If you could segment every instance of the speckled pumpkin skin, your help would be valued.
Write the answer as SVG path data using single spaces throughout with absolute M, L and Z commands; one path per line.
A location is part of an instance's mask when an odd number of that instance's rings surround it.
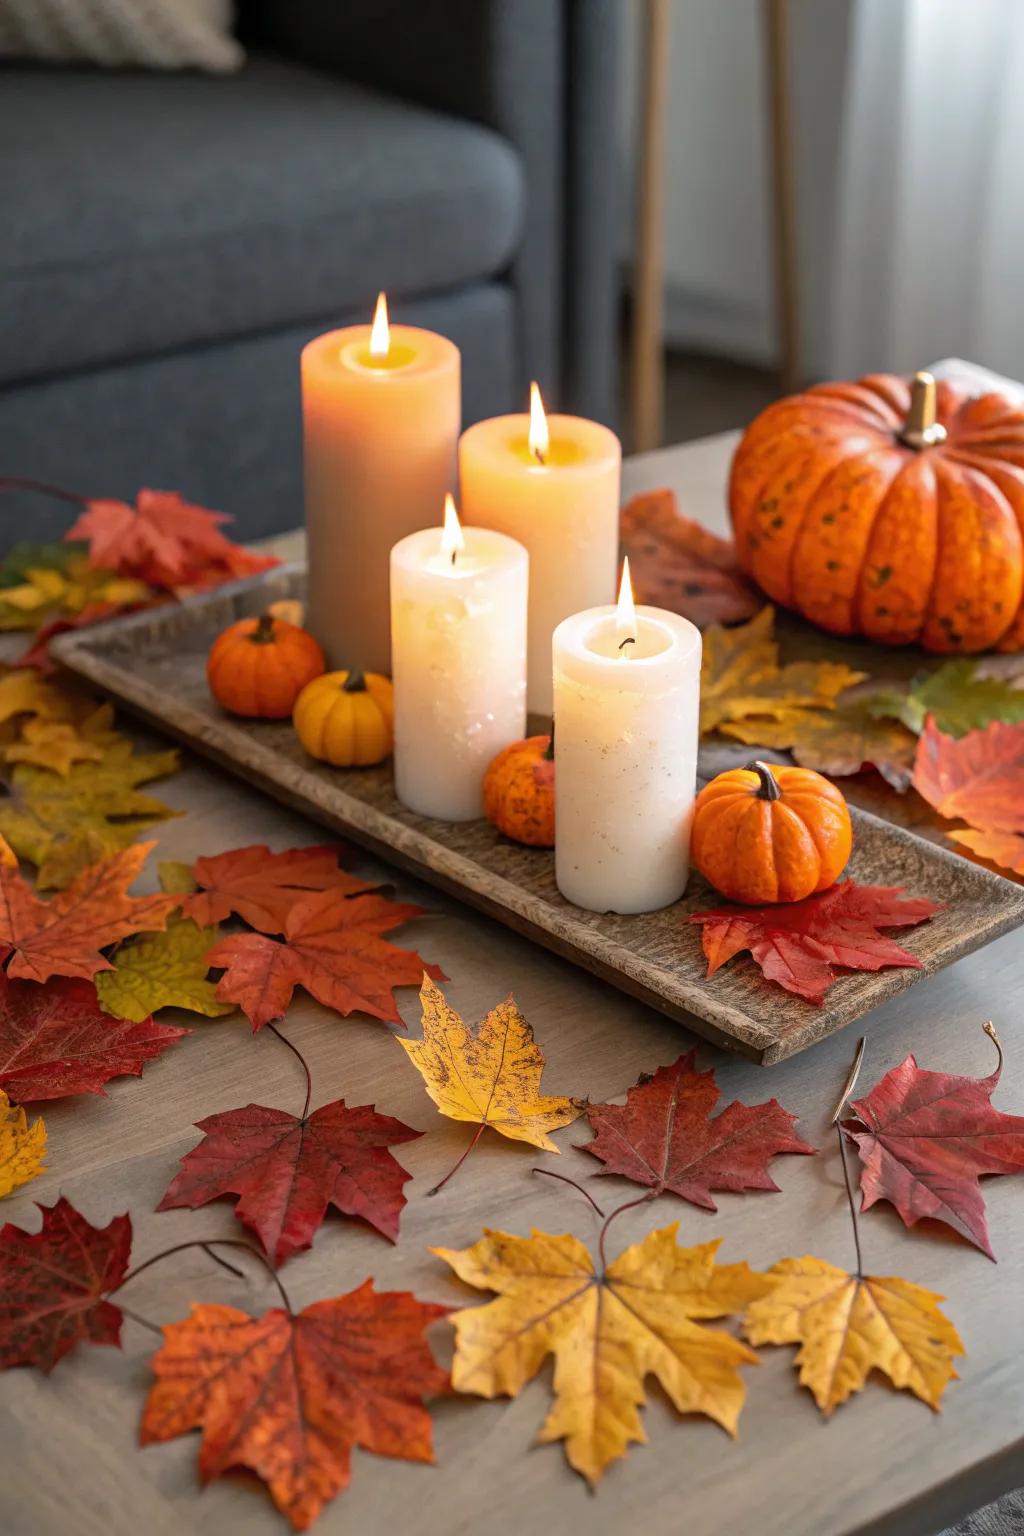
M 773 600 L 837 635 L 861 634 L 885 645 L 917 643 L 937 653 L 1024 649 L 1024 409 L 996 393 L 972 398 L 941 381 L 937 385 L 937 420 L 948 430 L 944 443 L 915 451 L 899 441 L 911 400 L 908 380 L 890 375 L 869 375 L 858 382 L 821 385 L 771 405 L 747 429 L 733 460 L 729 497 L 740 565 Z
M 325 658 L 317 641 L 302 628 L 268 614 L 260 618 L 243 619 L 231 625 L 214 640 L 207 657 L 207 679 L 212 695 L 229 712 L 243 717 L 278 719 L 290 717 L 296 699 L 306 685 L 325 670 Z
M 553 847 L 555 838 L 554 784 L 554 761 L 545 757 L 550 747 L 550 735 L 539 735 L 512 744 L 501 751 L 490 764 L 484 779 L 483 790 L 485 815 L 506 837 L 529 846 L 547 848 Z
M 759 798 L 759 773 L 746 767 L 718 774 L 697 796 L 691 831 L 691 858 L 695 867 L 722 895 L 733 901 L 754 905 L 799 901 L 832 885 L 845 868 L 852 849 L 852 823 L 843 795 L 830 781 L 810 770 L 773 764 L 769 768 L 782 795 L 775 801 Z

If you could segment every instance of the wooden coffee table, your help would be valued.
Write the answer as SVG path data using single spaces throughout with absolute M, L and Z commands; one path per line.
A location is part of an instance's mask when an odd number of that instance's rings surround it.
M 925 1536 L 1024 1480 L 1024 1373 L 1019 1350 L 1024 1252 L 1024 1185 L 1004 1178 L 984 1185 L 998 1265 L 949 1236 L 910 1234 L 885 1205 L 861 1221 L 869 1272 L 900 1275 L 941 1293 L 967 1347 L 961 1379 L 948 1387 L 941 1416 L 875 1378 L 826 1425 L 794 1376 L 792 1347 L 762 1350 L 762 1367 L 747 1371 L 748 1397 L 736 1443 L 705 1419 L 679 1422 L 652 1381 L 643 1417 L 649 1441 L 610 1468 L 596 1497 L 566 1465 L 560 1446 L 533 1444 L 549 1404 L 549 1371 L 513 1401 L 444 1400 L 435 1404 L 436 1468 L 354 1454 L 352 1487 L 320 1516 L 319 1533 L 521 1536 L 525 1526 L 541 1532 L 643 1533 L 656 1536 Z M 259 1536 L 287 1529 L 266 1494 L 243 1474 L 201 1490 L 196 1471 L 198 1434 L 140 1451 L 136 1441 L 154 1337 L 127 1321 L 123 1351 L 82 1347 L 47 1378 L 27 1369 L 0 1374 L 0 1528 L 6 1536 Z M 470 1245 L 486 1224 L 525 1234 L 531 1225 L 592 1239 L 595 1228 L 586 1204 L 569 1188 L 530 1174 L 537 1152 L 488 1135 L 438 1199 L 425 1192 L 465 1145 L 466 1129 L 437 1117 L 404 1054 L 379 1023 L 334 1018 L 299 992 L 285 1027 L 312 1064 L 315 1105 L 340 1097 L 378 1107 L 429 1133 L 399 1153 L 414 1176 L 396 1248 L 356 1222 L 329 1218 L 312 1248 L 282 1272 L 295 1305 L 338 1294 L 374 1275 L 378 1285 L 457 1305 L 479 1302 L 427 1249 Z M 203 1116 L 252 1101 L 299 1111 L 303 1086 L 297 1064 L 268 1031 L 252 1038 L 244 1020 L 182 1019 L 195 1033 L 135 1079 L 115 1080 L 108 1097 L 45 1105 L 52 1169 L 2 1205 L 2 1217 L 35 1229 L 34 1201 L 67 1196 L 97 1225 L 130 1210 L 136 1261 L 179 1241 L 243 1235 L 230 1202 L 158 1215 L 153 1212 Z M 419 900 L 431 913 L 406 930 L 412 943 L 447 972 L 452 1003 L 474 1020 L 511 990 L 532 1023 L 548 1059 L 545 1089 L 608 1099 L 694 1043 L 685 1030 L 467 909 L 399 877 L 400 895 Z M 838 1152 L 827 1122 L 856 1044 L 852 1029 L 768 1070 L 701 1048 L 701 1061 L 715 1064 L 724 1098 L 780 1098 L 822 1155 L 775 1162 L 780 1195 L 721 1196 L 714 1215 L 667 1197 L 624 1214 L 613 1229 L 616 1249 L 673 1220 L 686 1244 L 723 1236 L 722 1259 L 765 1267 L 780 1257 L 810 1253 L 846 1266 L 854 1257 Z M 994 1064 L 981 1022 L 994 1018 L 1008 1055 L 996 1103 L 1008 1110 L 1024 1108 L 1024 1046 L 1018 1022 L 1024 986 L 1024 936 L 1014 933 L 893 999 L 868 1018 L 864 1087 L 913 1050 L 924 1066 L 982 1075 Z M 322 831 L 193 758 L 159 793 L 186 814 L 160 829 L 159 857 L 182 860 L 259 840 L 279 848 L 323 839 Z M 134 1312 L 161 1323 L 184 1317 L 193 1301 L 229 1303 L 260 1313 L 276 1303 L 272 1287 L 254 1263 L 242 1282 L 193 1251 L 146 1272 L 124 1295 Z M 627 466 L 627 491 L 673 483 L 683 510 L 724 531 L 723 488 L 731 436 L 639 459 Z M 559 1171 L 586 1180 L 599 1165 L 572 1146 L 590 1133 L 573 1126 L 558 1134 Z M 407 991 L 400 1006 L 411 1031 L 418 1030 L 417 998 Z M 357 867 L 382 880 L 388 870 L 362 858 Z M 609 1180 L 594 1187 L 607 1200 L 622 1185 Z M 448 1333 L 437 1327 L 437 1351 L 447 1357 Z

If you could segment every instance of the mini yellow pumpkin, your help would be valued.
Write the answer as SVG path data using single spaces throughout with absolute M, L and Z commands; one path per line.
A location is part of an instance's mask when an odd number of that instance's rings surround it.
M 354 669 L 327 673 L 315 679 L 304 688 L 295 705 L 293 723 L 302 746 L 314 758 L 339 767 L 374 765 L 383 761 L 391 752 L 393 744 L 393 696 L 391 680 L 383 676 Z

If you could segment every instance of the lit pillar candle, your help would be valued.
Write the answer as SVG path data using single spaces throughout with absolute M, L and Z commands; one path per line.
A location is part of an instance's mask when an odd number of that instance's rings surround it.
M 666 907 L 684 894 L 689 871 L 689 831 L 695 790 L 701 656 L 701 635 L 690 622 L 673 613 L 650 607 L 634 608 L 626 562 L 618 604 L 577 614 L 560 624 L 553 638 L 556 824 L 556 879 L 560 892 L 575 905 L 598 912 L 637 913 Z
M 465 522 L 501 531 L 525 544 L 530 560 L 528 703 L 530 711 L 549 716 L 552 711 L 551 639 L 556 626 L 565 618 L 583 609 L 614 602 L 618 552 L 621 446 L 615 434 L 597 423 L 571 416 L 545 416 L 537 384 L 531 385 L 531 413 L 489 419 L 472 426 L 462 436 L 459 447 L 460 497 Z
M 482 783 L 485 770 L 498 751 L 526 734 L 526 634 L 528 559 L 524 547 L 512 539 L 489 529 L 460 527 L 451 496 L 446 497 L 444 529 L 431 528 L 406 536 L 391 552 L 391 605 L 395 749 L 395 792 L 404 805 L 420 814 L 448 821 L 472 820 L 483 815 Z
M 308 577 L 307 625 L 324 648 L 329 666 L 390 673 L 388 578 L 390 550 L 397 540 L 432 521 L 455 479 L 456 448 L 461 416 L 459 350 L 448 340 L 424 329 L 389 324 L 384 296 L 379 296 L 374 324 L 336 330 L 312 340 L 301 353 Z

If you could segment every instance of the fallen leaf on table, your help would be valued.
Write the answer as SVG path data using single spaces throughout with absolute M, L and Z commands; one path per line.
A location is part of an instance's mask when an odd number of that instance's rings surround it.
M 626 1454 L 629 1444 L 646 1440 L 638 1409 L 645 1401 L 644 1378 L 654 1374 L 679 1413 L 702 1413 L 735 1435 L 746 1391 L 738 1366 L 757 1363 L 757 1356 L 729 1334 L 699 1326 L 698 1320 L 726 1317 L 765 1293 L 772 1283 L 742 1264 L 716 1265 L 717 1241 L 683 1249 L 676 1242 L 677 1223 L 650 1233 L 597 1274 L 588 1251 L 573 1235 L 554 1236 L 535 1229 L 528 1238 L 492 1231 L 465 1250 L 433 1249 L 466 1284 L 500 1293 L 496 1300 L 455 1313 L 456 1349 L 452 1375 L 454 1389 L 487 1397 L 514 1396 L 539 1372 L 549 1354 L 555 1356 L 555 1402 L 541 1430 L 540 1441 L 564 1440 L 567 1460 L 594 1487 L 610 1462 Z
M 90 979 L 99 971 L 112 968 L 101 949 L 137 932 L 163 928 L 178 899 L 175 895 L 130 896 L 126 889 L 139 874 L 153 843 L 134 845 L 87 868 L 70 887 L 57 893 L 50 901 L 43 901 L 15 868 L 0 867 L 0 958 L 11 954 L 6 975 L 42 982 L 55 975 Z
M 350 1482 L 351 1451 L 355 1446 L 389 1457 L 418 1462 L 433 1461 L 431 1420 L 424 1399 L 445 1392 L 448 1380 L 422 1335 L 427 1326 L 448 1313 L 447 1307 L 419 1301 L 408 1292 L 375 1292 L 372 1280 L 343 1296 L 316 1302 L 294 1315 L 276 1307 L 258 1319 L 229 1306 L 194 1305 L 189 1319 L 163 1327 L 164 1342 L 151 1361 L 156 1380 L 146 1404 L 141 1427 L 142 1445 L 166 1441 L 197 1428 L 203 1431 L 198 1470 L 203 1483 L 243 1466 L 265 1481 L 274 1503 L 297 1531 L 309 1528 L 321 1510 Z
M 140 785 L 177 771 L 180 759 L 176 750 L 136 753 L 130 741 L 120 737 L 104 751 L 102 761 L 75 764 L 65 777 L 24 763 L 14 767 L 5 796 L 0 802 L 0 830 L 18 855 L 38 867 L 40 888 L 47 889 L 66 887 L 86 866 L 133 843 L 138 835 L 176 814 L 157 798 L 139 790 Z
M 732 540 L 721 539 L 678 511 L 675 493 L 667 488 L 635 495 L 621 510 L 620 533 L 621 550 L 629 559 L 637 601 L 682 614 L 701 629 L 713 623 L 729 623 L 753 617 L 764 601 L 740 570 Z
M 753 718 L 724 722 L 718 727 L 722 733 L 747 744 L 770 750 L 789 750 L 796 764 L 836 778 L 854 774 L 869 766 L 874 767 L 896 791 L 903 793 L 910 785 L 917 739 L 899 720 L 875 717 L 870 701 L 840 701 L 830 710 L 793 709 L 772 720 Z
M 31 1365 L 47 1373 L 80 1342 L 119 1346 L 122 1312 L 105 1297 L 117 1288 L 127 1272 L 132 1238 L 131 1220 L 127 1214 L 115 1216 L 105 1228 L 93 1227 L 63 1196 L 51 1207 L 40 1205 L 42 1229 L 33 1235 L 8 1222 L 0 1231 L 0 1368 Z
M 748 949 L 765 978 L 819 1006 L 842 970 L 875 971 L 891 966 L 920 968 L 921 961 L 879 931 L 887 928 L 916 926 L 944 908 L 924 898 L 906 898 L 901 888 L 859 885 L 848 879 L 802 901 L 756 908 L 731 906 L 689 916 L 684 921 L 702 926 L 702 940 L 710 978 L 737 953 Z
M 81 736 L 73 724 L 65 721 L 51 721 L 32 719 L 23 726 L 20 739 L 4 748 L 3 754 L 5 761 L 28 763 L 51 770 L 65 777 L 75 763 L 86 761 L 103 761 L 104 747 Z
M 445 1117 L 478 1126 L 477 1138 L 487 1126 L 506 1137 L 557 1153 L 559 1149 L 547 1134 L 578 1119 L 585 1106 L 581 1099 L 541 1094 L 540 1083 L 545 1061 L 531 1028 L 511 997 L 495 1006 L 476 1027 L 468 1026 L 433 982 L 425 976 L 421 990 L 423 1039 L 399 1041 L 421 1075 L 428 1094 Z
M 99 604 L 114 612 L 148 603 L 155 595 L 145 582 L 120 576 L 110 569 L 94 569 L 82 547 L 63 546 L 70 551 L 63 562 L 39 560 L 24 567 L 22 581 L 17 584 L 4 583 L 0 591 L 0 630 L 40 629 L 56 620 L 77 616 Z
M 915 734 L 921 733 L 928 715 L 933 716 L 937 729 L 958 738 L 973 730 L 982 728 L 994 721 L 1009 723 L 1024 721 L 1024 690 L 998 677 L 984 675 L 976 659 L 956 659 L 945 663 L 934 671 L 918 673 L 905 693 L 887 690 L 879 694 L 873 705 L 876 712 L 900 719 Z
M 392 1241 L 397 1241 L 400 1215 L 406 1202 L 402 1187 L 410 1176 L 387 1148 L 419 1137 L 422 1133 L 389 1116 L 377 1113 L 373 1105 L 348 1107 L 339 1099 L 302 1118 L 274 1108 L 254 1104 L 212 1115 L 196 1124 L 206 1138 L 182 1158 L 182 1171 L 174 1178 L 156 1210 L 186 1207 L 195 1209 L 225 1195 L 239 1195 L 236 1217 L 252 1229 L 275 1266 L 310 1246 L 331 1205 L 344 1215 L 361 1217 Z
M 44 1171 L 46 1151 L 46 1132 L 43 1120 L 38 1117 L 30 1127 L 24 1108 L 11 1104 L 6 1093 L 0 1087 L 0 1198 L 6 1197 Z M 0 1329 L 2 1325 L 4 1298 L 0 1290 Z
M 285 1014 L 296 986 L 301 985 L 319 1002 L 343 1015 L 361 1011 L 385 1021 L 403 1024 L 394 997 L 394 987 L 419 984 L 424 972 L 443 979 L 440 969 L 425 962 L 416 952 L 399 949 L 382 936 L 424 912 L 413 904 L 395 902 L 374 893 L 348 897 L 336 889 L 310 893 L 294 903 L 286 914 L 283 942 L 254 932 L 223 937 L 206 956 L 209 967 L 226 969 L 215 991 L 219 1001 L 239 1004 L 256 1030 Z
M 256 929 L 269 934 L 283 933 L 288 912 L 297 900 L 314 891 L 334 890 L 347 895 L 370 890 L 368 883 L 338 867 L 338 847 L 316 846 L 271 853 L 266 845 L 253 845 L 198 859 L 190 868 L 199 889 L 182 903 L 182 913 L 207 927 L 235 914 Z
M 923 1218 L 935 1219 L 954 1229 L 994 1260 L 979 1177 L 1024 1173 L 1024 1117 L 995 1110 L 990 1101 L 1001 1077 L 1002 1051 L 995 1072 L 980 1079 L 920 1069 L 913 1054 L 887 1073 L 867 1095 L 849 1105 L 854 1117 L 843 1121 L 843 1131 L 857 1147 L 863 1166 L 861 1177 L 862 1207 L 865 1211 L 881 1199 L 891 1202 L 908 1228 Z
M 222 1017 L 235 1010 L 232 1003 L 218 1001 L 216 983 L 208 979 L 208 955 L 218 936 L 217 926 L 206 928 L 171 914 L 165 931 L 143 934 L 122 944 L 111 957 L 113 969 L 99 973 L 95 981 L 97 995 L 105 1011 L 116 1019 L 138 1021 L 165 1007 L 177 1007 L 211 1018 Z
M 748 623 L 727 630 L 715 625 L 705 632 L 701 684 L 701 734 L 748 717 L 780 718 L 787 723 L 795 710 L 833 707 L 842 691 L 863 679 L 864 675 L 838 663 L 801 661 L 780 666 L 778 644 L 774 637 L 774 609 L 767 607 Z
M 1024 873 L 1024 723 L 1008 724 L 994 722 L 959 739 L 943 734 L 930 718 L 919 740 L 912 781 L 915 789 L 940 815 L 949 820 L 961 819 L 971 824 L 968 830 L 947 829 L 947 835 L 976 853 L 1018 873 Z
M 754 1345 L 799 1343 L 800 1383 L 810 1390 L 825 1417 L 863 1387 L 872 1369 L 882 1372 L 897 1389 L 909 1390 L 936 1411 L 946 1385 L 958 1376 L 952 1361 L 965 1353 L 957 1331 L 938 1306 L 943 1297 L 897 1277 L 856 1277 L 815 1257 L 780 1260 L 767 1274 L 776 1281 L 768 1294 L 752 1302 L 743 1317 L 742 1334 Z
M 626 1105 L 589 1104 L 586 1111 L 596 1137 L 580 1147 L 606 1164 L 600 1173 L 620 1175 L 650 1188 L 653 1197 L 669 1190 L 703 1209 L 717 1210 L 711 1191 L 778 1190 L 767 1168 L 772 1158 L 783 1153 L 813 1154 L 817 1150 L 794 1134 L 795 1118 L 774 1099 L 751 1107 L 735 1100 L 711 1119 L 720 1096 L 713 1069 L 697 1071 L 695 1050 L 682 1054 L 674 1064 L 643 1075 L 628 1092 Z
M 0 1085 L 18 1102 L 57 1099 L 84 1093 L 103 1094 L 105 1083 L 115 1076 L 140 1076 L 144 1065 L 187 1034 L 187 1030 L 158 1024 L 146 1016 L 134 1024 L 115 1021 L 102 1010 L 93 983 L 78 979 L 57 979 L 42 987 L 34 982 L 13 980 L 0 972 Z
M 0 722 L 17 715 L 28 714 L 48 719 L 67 719 L 71 712 L 71 704 L 68 696 L 53 684 L 40 676 L 39 672 L 29 667 L 8 671 L 0 677 Z

